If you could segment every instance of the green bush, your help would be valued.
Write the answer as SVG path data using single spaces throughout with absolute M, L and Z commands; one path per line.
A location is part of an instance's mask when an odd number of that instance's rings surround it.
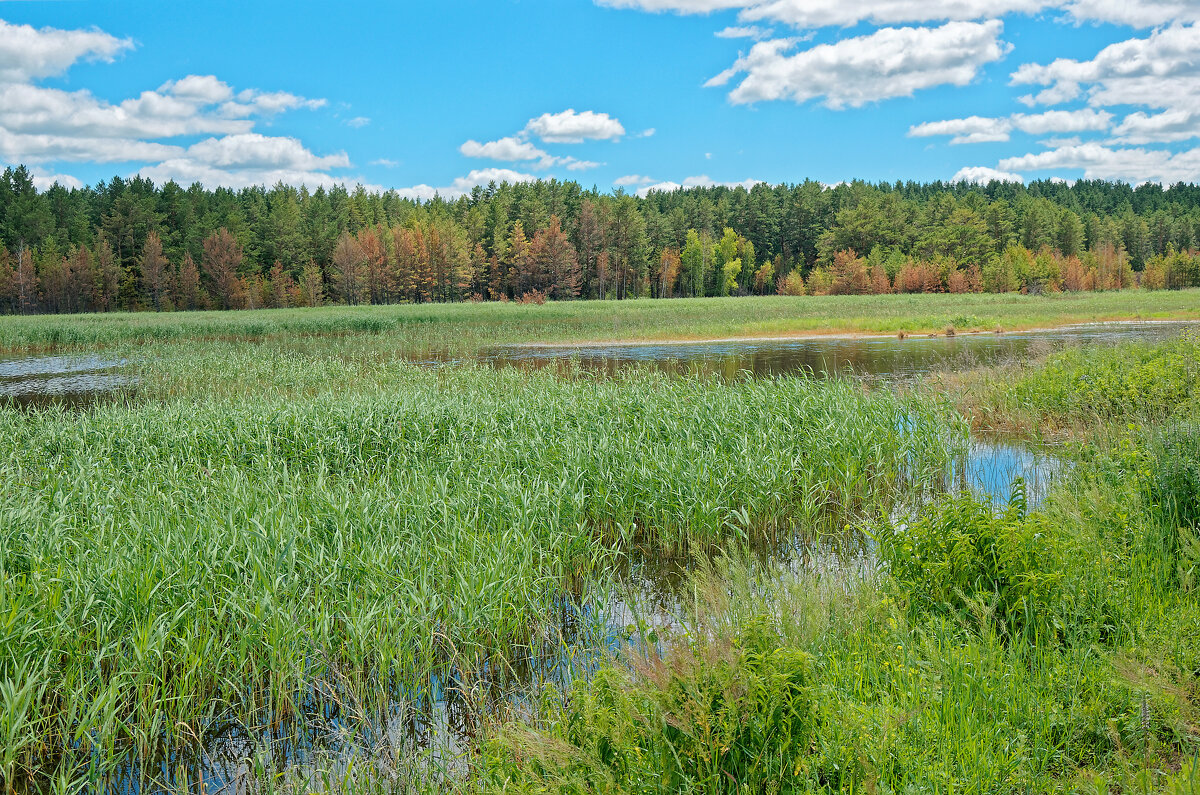
M 1060 635 L 1065 628 L 1057 610 L 1068 596 L 1063 584 L 1062 548 L 1044 515 L 1026 513 L 1023 484 L 1018 481 L 1008 508 L 996 513 L 991 502 L 970 496 L 945 498 L 911 524 L 891 524 L 877 535 L 881 554 L 899 588 L 906 595 L 913 616 L 930 613 L 955 616 L 970 622 L 982 621 L 984 613 L 994 616 L 1010 634 Z

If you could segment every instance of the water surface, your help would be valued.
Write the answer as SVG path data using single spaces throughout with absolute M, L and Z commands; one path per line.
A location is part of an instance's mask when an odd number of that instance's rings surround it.
M 847 375 L 910 379 L 944 368 L 962 369 L 1030 356 L 1050 348 L 1074 344 L 1110 344 L 1130 340 L 1152 341 L 1176 336 L 1187 329 L 1200 328 L 1199 324 L 1173 321 L 1086 324 L 1039 331 L 896 337 L 828 337 L 731 340 L 721 341 L 502 346 L 481 351 L 477 360 L 496 366 L 545 367 L 574 362 L 588 370 L 611 372 L 634 365 L 650 366 L 674 373 L 714 375 L 726 378 L 767 377 L 810 373 L 820 376 Z M 455 360 L 434 355 L 432 361 Z

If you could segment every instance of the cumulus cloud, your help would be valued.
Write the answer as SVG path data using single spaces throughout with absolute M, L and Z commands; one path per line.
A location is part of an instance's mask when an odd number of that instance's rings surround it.
M 981 23 L 952 22 L 936 28 L 884 28 L 870 34 L 846 39 L 793 53 L 795 39 L 778 39 L 757 43 L 730 68 L 708 81 L 707 86 L 723 86 L 738 75 L 745 75 L 729 95 L 730 101 L 737 104 L 774 100 L 790 100 L 800 103 L 819 98 L 831 109 L 859 106 L 887 98 L 912 95 L 915 91 L 945 84 L 963 86 L 972 81 L 985 64 L 1000 60 L 1012 47 L 999 39 L 1003 26 L 997 19 Z
M 518 136 L 510 136 L 493 141 L 482 143 L 470 139 L 460 146 L 460 151 L 464 156 L 474 158 L 483 158 L 509 162 L 536 160 L 549 157 L 548 153 Z
M 133 46 L 131 41 L 97 30 L 63 30 L 10 24 L 0 20 L 0 160 L 33 164 L 39 185 L 78 185 L 77 179 L 44 166 L 56 162 L 141 163 L 140 174 L 157 180 L 198 181 L 210 186 L 240 187 L 284 181 L 292 184 L 327 185 L 347 181 L 326 172 L 351 165 L 345 152 L 317 156 L 295 138 L 263 135 L 252 132 L 258 119 L 294 109 L 323 107 L 325 100 L 308 98 L 284 91 L 263 91 L 251 88 L 238 91 L 214 75 L 187 75 L 115 103 L 97 97 L 85 89 L 69 91 L 37 84 L 40 80 L 63 73 L 80 60 L 110 61 Z M 185 136 L 211 136 L 185 147 L 171 141 Z
M 83 187 L 82 181 L 72 175 L 57 173 L 33 166 L 30 171 L 34 185 L 40 191 L 46 190 L 56 184 L 68 189 L 78 189 Z
M 624 136 L 625 129 L 619 120 L 612 118 L 609 114 L 590 111 L 576 112 L 573 108 L 559 113 L 547 113 L 529 121 L 525 129 L 526 133 L 534 135 L 547 143 L 581 143 L 587 140 L 615 140 Z
M 473 170 L 463 177 L 456 178 L 449 186 L 435 187 L 423 184 L 397 190 L 396 192 L 400 197 L 421 201 L 426 201 L 438 196 L 445 199 L 453 199 L 468 193 L 475 187 L 487 185 L 491 182 L 512 184 L 535 181 L 539 178 L 534 175 L 503 168 L 488 168 Z
M 36 29 L 29 25 L 12 24 L 0 19 L 0 82 L 22 82 L 59 75 L 79 60 L 97 60 L 111 62 L 120 54 L 134 47 L 132 39 L 120 39 L 99 30 L 64 30 L 46 27 Z
M 987 167 L 974 166 L 962 168 L 951 178 L 950 182 L 968 182 L 986 185 L 992 181 L 1024 183 L 1024 179 L 1018 174 Z
M 347 125 L 356 129 L 364 127 L 370 124 L 371 120 L 369 117 L 361 116 L 357 116 L 346 121 Z
M 1027 63 L 1019 67 L 1011 76 L 1012 85 L 1042 85 L 1050 87 L 1031 99 L 1038 103 L 1055 105 L 1081 95 L 1083 84 L 1088 84 L 1087 104 L 1097 107 L 1129 104 L 1159 108 L 1183 107 L 1200 108 L 1200 60 L 1195 56 L 1200 50 L 1200 25 L 1176 25 L 1152 32 L 1148 37 L 1131 39 L 1108 45 L 1090 60 L 1058 59 L 1048 64 Z
M 1181 181 L 1194 181 L 1200 173 L 1200 148 L 1175 152 L 1137 147 L 1119 148 L 1095 142 L 1087 142 L 1076 145 L 1066 146 L 1039 153 L 1032 153 L 1000 160 L 999 169 L 1016 171 L 1081 170 L 1086 179 L 1123 180 L 1138 183 L 1150 181 L 1171 184 Z
M 1037 114 L 1016 113 L 1008 117 L 996 118 L 973 116 L 964 118 L 922 123 L 911 127 L 908 134 L 913 137 L 952 136 L 950 144 L 1008 141 L 1013 130 L 1039 135 L 1055 132 L 1065 133 L 1108 130 L 1112 119 L 1112 113 L 1090 109 L 1080 109 L 1072 111 L 1053 110 Z

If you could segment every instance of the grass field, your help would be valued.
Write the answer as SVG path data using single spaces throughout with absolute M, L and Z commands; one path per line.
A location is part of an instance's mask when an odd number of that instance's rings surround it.
M 506 304 L 444 304 L 221 312 L 0 317 L 0 352 L 57 348 L 93 348 L 117 344 L 177 340 L 320 336 L 342 334 L 369 334 L 383 337 L 378 343 L 411 352 L 434 350 L 462 353 L 490 345 L 514 343 L 687 339 L 841 333 L 883 334 L 943 332 L 948 326 L 960 331 L 1016 330 L 1116 319 L 1200 319 L 1200 291 L 1137 291 L 1061 294 L 1049 296 L 920 294 L 875 296 L 769 297 L 550 303 L 541 306 Z
M 1011 328 L 1111 317 L 1194 317 L 1200 293 L 1128 293 L 1074 297 L 916 296 L 831 299 L 752 299 L 523 306 L 488 305 L 0 319 L 7 349 L 106 345 L 134 356 L 137 394 L 81 410 L 0 408 L 0 775 L 8 788 L 63 792 L 204 791 L 205 740 L 232 727 L 249 739 L 242 787 L 249 792 L 1097 792 L 1200 793 L 1200 438 L 1195 409 L 1200 390 L 1198 338 L 1067 351 L 896 391 L 839 379 L 716 380 L 633 371 L 613 377 L 584 372 L 413 367 L 403 354 L 438 344 L 457 351 L 488 343 L 615 337 L 709 336 L 959 326 L 952 306 Z M 971 426 L 1067 438 L 1069 465 L 1041 506 L 1029 508 L 1018 487 L 1008 508 L 943 491 Z M 621 572 L 679 559 L 694 562 L 675 594 L 676 623 L 613 628 L 607 609 L 632 596 Z M 434 719 L 448 688 L 469 705 L 470 722 L 436 749 L 379 739 L 398 711 Z M 529 685 L 529 666 L 578 653 L 586 661 L 518 707 L 504 706 L 510 684 Z M 750 550 L 764 541 L 799 541 L 814 559 L 765 560 Z M 631 641 L 610 658 L 603 646 L 618 629 Z M 870 321 L 830 321 L 838 307 Z

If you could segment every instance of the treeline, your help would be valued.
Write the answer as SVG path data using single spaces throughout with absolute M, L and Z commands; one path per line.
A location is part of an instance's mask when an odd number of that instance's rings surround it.
M 1133 287 L 1173 289 L 1200 285 L 1200 186 L 1129 185 L 1101 181 L 969 184 L 921 183 L 823 185 L 816 182 L 747 188 L 702 187 L 637 197 L 622 193 L 604 194 L 571 182 L 488 185 L 458 199 L 421 202 L 361 189 L 250 188 L 238 191 L 116 178 L 89 188 L 36 190 L 30 172 L 19 166 L 0 175 L 0 312 L 20 313 L 219 308 L 471 300 L 609 299 L 746 294 L 1102 290 Z

